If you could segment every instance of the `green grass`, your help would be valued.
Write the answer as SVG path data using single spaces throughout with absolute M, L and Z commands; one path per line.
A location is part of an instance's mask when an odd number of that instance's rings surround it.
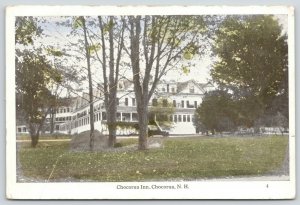
M 134 150 L 125 152 L 100 152 L 96 153 L 86 152 L 69 152 L 69 142 L 45 142 L 39 143 L 38 147 L 34 149 L 30 148 L 28 143 L 23 142 L 18 154 L 22 167 L 23 174 L 28 177 L 33 177 L 39 179 L 48 179 L 52 170 L 51 180 L 57 180 L 68 177 L 87 180 L 98 181 L 130 181 L 165 180 L 175 180 L 179 179 L 190 180 L 202 178 L 233 176 L 257 175 L 268 174 L 269 172 L 280 168 L 284 159 L 286 150 L 288 143 L 288 137 L 278 136 L 268 136 L 264 137 L 237 137 L 215 138 L 204 137 L 194 138 L 168 138 L 164 139 L 164 148 L 141 151 Z M 124 139 L 119 142 L 126 145 L 137 143 L 137 139 Z

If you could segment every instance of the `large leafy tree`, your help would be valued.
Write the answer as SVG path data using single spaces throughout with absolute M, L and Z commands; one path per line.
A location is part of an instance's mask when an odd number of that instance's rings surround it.
M 61 77 L 60 73 L 52 69 L 45 56 L 37 54 L 37 52 L 41 53 L 41 48 L 35 48 L 34 41 L 42 34 L 42 30 L 38 23 L 38 19 L 31 17 L 17 17 L 15 23 L 16 33 L 15 31 L 16 54 L 15 58 L 16 74 L 16 108 L 18 115 L 22 115 L 28 125 L 31 138 L 31 143 L 32 147 L 36 146 L 38 142 L 40 132 L 44 124 L 45 119 L 54 103 L 54 99 L 50 89 L 51 85 L 55 83 L 59 83 L 61 81 Z
M 48 86 L 54 83 L 59 83 L 61 80 L 61 75 L 57 72 L 51 68 L 45 57 L 29 52 L 23 52 L 21 57 L 16 57 L 16 89 L 18 97 L 17 104 L 17 109 L 23 112 L 25 116 L 26 121 L 28 125 L 31 138 L 31 144 L 34 148 L 37 144 L 39 139 L 39 135 L 47 115 L 49 114 L 51 108 L 55 102 L 55 97 L 51 93 Z
M 253 126 L 255 119 L 264 114 L 266 110 L 277 107 L 272 103 L 279 97 L 278 103 L 287 104 L 287 98 L 283 97 L 287 95 L 287 48 L 287 37 L 283 33 L 282 29 L 275 17 L 271 15 L 249 15 L 247 16 L 229 16 L 224 19 L 216 33 L 215 43 L 213 47 L 214 52 L 218 58 L 211 71 L 211 75 L 214 80 L 219 86 L 227 88 L 233 92 L 240 105 L 241 116 L 244 116 L 246 126 Z M 278 107 L 287 107 L 283 105 Z

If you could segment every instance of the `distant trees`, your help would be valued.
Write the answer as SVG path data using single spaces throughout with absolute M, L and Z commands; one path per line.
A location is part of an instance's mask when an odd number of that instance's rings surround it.
M 211 131 L 215 135 L 215 131 L 220 132 L 227 131 L 231 131 L 235 129 L 238 123 L 237 120 L 238 117 L 236 111 L 235 103 L 231 95 L 225 91 L 217 90 L 206 93 L 203 99 L 201 106 L 198 107 L 195 112 L 196 120 L 197 124 L 196 125 L 200 131 L 205 132 Z
M 212 78 L 222 91 L 216 91 L 206 95 L 197 113 L 200 117 L 200 122 L 204 124 L 208 130 L 225 128 L 227 123 L 231 123 L 233 127 L 238 125 L 248 127 L 267 125 L 266 116 L 273 116 L 281 122 L 288 120 L 288 83 L 287 38 L 275 17 L 271 15 L 250 15 L 246 16 L 227 16 L 217 29 L 213 46 L 213 50 L 217 59 L 211 71 Z

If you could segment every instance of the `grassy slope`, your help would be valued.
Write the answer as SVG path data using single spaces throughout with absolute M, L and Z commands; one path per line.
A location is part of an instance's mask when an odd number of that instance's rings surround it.
M 20 149 L 19 154 L 22 170 L 24 175 L 30 177 L 35 177 L 41 179 L 47 179 L 55 165 L 51 179 L 59 179 L 69 177 L 79 179 L 85 179 L 99 181 L 137 181 L 158 180 L 181 179 L 191 180 L 198 178 L 251 175 L 257 175 L 266 174 L 271 171 L 281 167 L 285 154 L 288 142 L 288 137 L 276 136 L 270 137 L 252 137 L 202 138 L 171 138 L 165 139 L 164 145 L 164 149 L 154 149 L 146 151 L 112 152 L 88 153 L 68 152 L 68 142 L 49 142 L 40 143 L 37 149 L 32 149 L 25 145 Z M 135 139 L 121 141 L 126 144 L 136 143 Z

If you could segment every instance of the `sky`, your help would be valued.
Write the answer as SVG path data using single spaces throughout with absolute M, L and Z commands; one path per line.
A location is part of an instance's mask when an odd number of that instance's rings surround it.
M 78 55 L 78 53 L 83 51 L 75 51 L 78 49 L 75 49 L 78 39 L 78 37 L 70 37 L 71 28 L 59 25 L 57 23 L 65 22 L 67 20 L 71 20 L 71 18 L 61 17 L 44 17 L 45 21 L 40 24 L 46 37 L 43 38 L 37 41 L 37 44 L 44 45 L 45 47 L 52 46 L 57 49 L 63 48 L 70 49 L 68 52 L 70 55 L 65 63 L 65 66 L 71 66 L 75 69 L 80 69 L 80 67 L 86 67 L 86 60 L 79 61 L 74 58 L 75 55 Z M 183 73 L 180 68 L 168 72 L 166 76 L 163 77 L 163 79 L 168 80 L 174 80 L 178 82 L 186 81 L 192 79 L 200 83 L 207 83 L 210 79 L 210 70 L 213 65 L 213 58 L 209 53 L 201 56 L 195 56 L 193 60 L 194 66 L 190 67 L 190 72 L 186 74 Z M 92 64 L 92 68 L 94 84 L 97 82 L 102 82 L 102 72 L 100 64 L 93 60 Z M 277 15 L 273 18 L 277 18 L 283 29 L 283 33 L 287 33 L 287 15 Z M 127 78 L 131 78 L 132 74 L 131 70 L 127 69 L 124 74 Z M 124 60 L 129 62 L 129 57 L 123 56 Z M 87 89 L 87 83 L 83 85 L 83 89 Z M 70 43 L 75 45 L 75 47 L 70 46 Z M 83 76 L 85 73 L 84 68 L 83 70 Z

